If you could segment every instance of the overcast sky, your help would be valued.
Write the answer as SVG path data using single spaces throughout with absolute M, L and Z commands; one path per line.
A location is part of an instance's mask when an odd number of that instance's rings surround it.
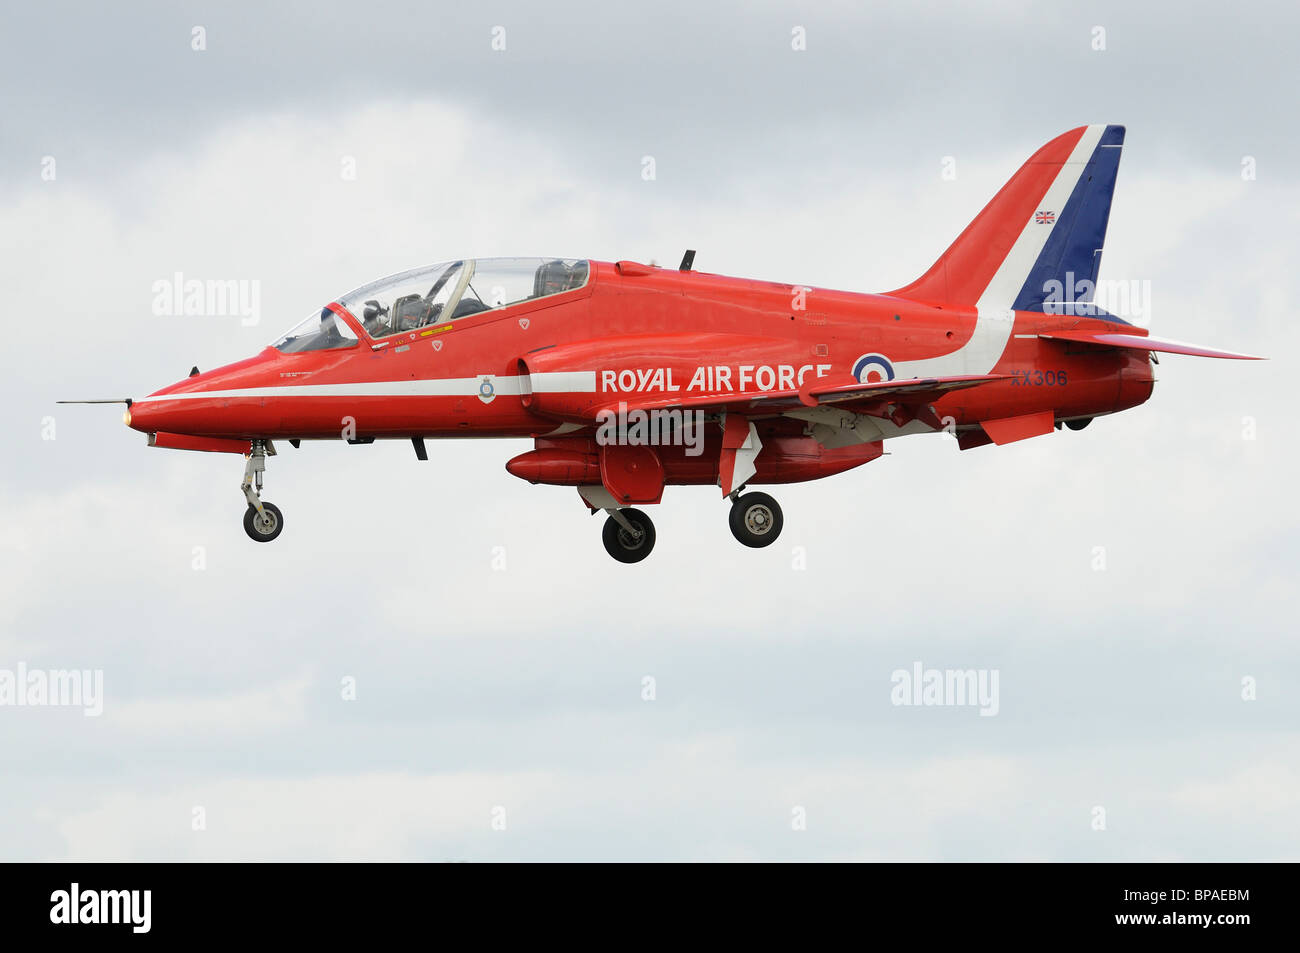
M 103 715 L 56 707 L 0 707 L 0 856 L 4 859 L 522 859 L 1295 860 L 1300 855 L 1296 443 L 1288 425 L 1295 366 L 1300 175 L 1294 3 L 1240 3 L 1195 16 L 1186 3 L 802 5 L 797 3 L 548 5 L 93 3 L 10 4 L 0 16 L 0 259 L 9 307 L 0 363 L 0 669 L 102 669 Z M 785 508 L 785 534 L 768 550 L 746 550 L 732 539 L 717 488 L 670 488 L 656 509 L 657 550 L 635 568 L 614 563 L 572 489 L 525 485 L 503 469 L 527 441 L 438 442 L 422 464 L 405 444 L 309 444 L 269 460 L 266 496 L 286 512 L 284 536 L 260 547 L 243 535 L 239 458 L 149 449 L 112 406 L 55 406 L 56 399 L 141 396 L 186 375 L 250 355 L 327 301 L 379 275 L 459 255 L 555 255 L 674 262 L 692 246 L 698 269 L 870 292 L 902 286 L 924 270 L 1032 151 L 1067 128 L 1103 121 L 1128 125 L 1101 276 L 1151 289 L 1146 323 L 1161 336 L 1270 356 L 1266 364 L 1164 357 L 1151 401 L 1086 429 L 963 453 L 944 435 L 896 440 L 870 465 L 824 481 L 772 490 Z M 998 672 L 998 712 L 891 704 L 891 674 L 915 665 Z M 155 316 L 153 282 L 174 276 L 259 282 L 259 318 Z

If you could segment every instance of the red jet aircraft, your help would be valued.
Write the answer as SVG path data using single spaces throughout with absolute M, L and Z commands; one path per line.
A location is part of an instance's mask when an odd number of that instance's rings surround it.
M 464 259 L 412 270 L 368 284 L 332 302 L 254 357 L 188 378 L 128 404 L 125 421 L 157 447 L 244 454 L 245 530 L 254 541 L 274 541 L 285 525 L 279 508 L 260 499 L 266 458 L 276 452 L 272 441 L 408 439 L 424 461 L 426 438 L 477 437 L 532 438 L 535 448 L 507 462 L 508 472 L 529 482 L 575 487 L 588 508 L 607 511 L 603 542 L 613 558 L 630 564 L 648 556 L 656 540 L 653 523 L 635 504 L 659 503 L 665 485 L 716 485 L 731 503 L 730 528 L 741 544 L 763 548 L 778 539 L 784 518 L 775 499 L 745 487 L 819 479 L 873 461 L 887 438 L 945 430 L 965 449 L 1039 436 L 1142 404 L 1152 394 L 1154 351 L 1233 359 L 1250 357 L 1155 338 L 1092 303 L 1125 128 L 1090 124 L 1052 139 L 1030 158 L 922 277 L 886 294 L 862 294 L 719 276 L 691 271 L 694 251 L 673 271 L 639 263 L 549 259 Z

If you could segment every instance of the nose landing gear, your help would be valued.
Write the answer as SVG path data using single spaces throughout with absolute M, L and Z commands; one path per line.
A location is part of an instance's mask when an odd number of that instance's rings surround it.
M 284 525 L 282 513 L 276 505 L 260 500 L 265 468 L 265 460 L 268 453 L 268 441 L 257 439 L 252 441 L 251 452 L 248 457 L 241 489 L 248 503 L 243 522 L 245 533 L 256 542 L 269 542 L 275 540 L 281 533 Z M 274 455 L 273 446 L 269 452 Z
M 267 502 L 261 504 L 261 512 L 249 506 L 244 517 L 244 529 L 250 538 L 259 542 L 269 542 L 277 538 L 283 529 L 283 517 L 278 507 L 273 504 Z

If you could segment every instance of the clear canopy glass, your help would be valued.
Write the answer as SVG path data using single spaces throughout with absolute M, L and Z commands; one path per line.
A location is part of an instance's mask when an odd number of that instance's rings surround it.
M 313 313 L 272 345 L 283 353 L 295 353 L 351 347 L 357 344 L 357 335 L 348 324 L 332 311 L 326 308 L 317 313 Z
M 376 338 L 414 330 L 582 287 L 590 277 L 588 261 L 536 258 L 496 258 L 445 262 L 396 274 L 362 286 L 339 299 L 339 303 L 359 320 L 369 335 Z

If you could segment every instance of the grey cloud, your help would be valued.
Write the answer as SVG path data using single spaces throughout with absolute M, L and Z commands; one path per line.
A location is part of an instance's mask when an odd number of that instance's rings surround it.
M 1287 90 L 1289 7 L 1244 7 L 1227 23 L 1088 5 L 1047 14 L 1008 2 L 986 19 L 924 7 L 885 14 L 748 4 L 718 13 L 606 9 L 468 14 L 418 6 L 349 8 L 23 7 L 6 12 L 0 239 L 12 312 L 0 361 L 0 402 L 9 465 L 0 472 L 0 662 L 104 668 L 105 715 L 3 708 L 1 840 L 9 858 L 790 858 L 1295 859 L 1295 512 L 1286 504 L 1296 460 L 1286 417 L 1296 345 L 1294 129 L 1274 119 Z M 865 291 L 900 285 L 924 269 L 1033 148 L 1074 124 L 1101 119 L 1130 125 L 1102 275 L 1151 281 L 1159 334 L 1269 354 L 1267 365 L 1167 359 L 1151 403 L 1077 433 L 960 454 L 945 437 L 900 441 L 882 461 L 829 481 L 780 489 L 788 535 L 773 550 L 740 552 L 715 489 L 669 490 L 655 556 L 633 572 L 609 562 L 575 493 L 520 484 L 501 467 L 521 443 L 446 442 L 422 465 L 404 445 L 288 447 L 271 462 L 268 497 L 285 507 L 287 532 L 273 547 L 250 547 L 239 528 L 238 458 L 147 450 L 111 408 L 55 408 L 55 398 L 140 395 L 187 373 L 251 354 L 318 304 L 374 276 L 454 254 L 557 253 L 670 260 L 690 243 L 706 269 Z M 891 707 L 889 672 L 914 663 L 1000 669 L 1001 713 Z M 152 316 L 150 282 L 175 272 L 262 281 L 263 323 Z M 209 803 L 213 824 L 200 836 L 188 829 L 192 804 Z M 494 60 L 487 28 L 506 23 L 510 49 Z M 491 832 L 487 811 L 509 804 L 510 834 Z M 808 24 L 808 53 L 788 51 L 793 22 Z M 209 27 L 208 52 L 188 50 L 192 23 Z M 59 156 L 59 180 L 41 183 L 38 158 Z M 1086 48 L 1093 23 L 1109 28 L 1105 54 Z M 339 183 L 338 161 L 355 153 L 359 180 Z M 1244 153 L 1259 155 L 1259 181 L 1240 180 Z M 939 158 L 957 155 L 958 181 L 940 182 Z M 638 160 L 656 154 L 660 178 L 641 182 Z M 809 808 L 808 832 L 789 831 L 794 805 Z M 338 698 L 343 675 L 359 679 L 356 703 Z M 1107 833 L 1088 828 L 1095 804 L 1108 807 Z M 1258 678 L 1258 701 L 1240 700 L 1242 677 Z M 645 674 L 657 677 L 658 700 L 639 700 Z M 492 546 L 506 547 L 508 571 L 491 570 Z M 1107 547 L 1107 571 L 1089 567 L 1096 545 Z M 42 418 L 53 415 L 58 439 L 41 441 Z M 805 547 L 808 571 L 792 570 L 794 545 Z

